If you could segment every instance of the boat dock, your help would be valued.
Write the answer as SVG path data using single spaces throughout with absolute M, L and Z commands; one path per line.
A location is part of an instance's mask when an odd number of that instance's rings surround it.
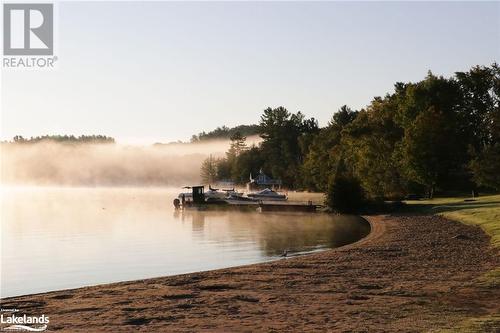
M 315 212 L 324 206 L 313 204 L 312 202 L 304 203 L 296 202 L 278 203 L 270 201 L 264 202 L 229 202 L 225 203 L 221 202 L 205 203 L 191 203 L 184 206 L 183 209 L 210 210 L 240 210 L 247 211 L 270 212 Z
M 257 210 L 260 212 L 314 212 L 322 206 L 313 204 L 311 201 L 306 204 L 296 203 L 281 203 L 263 202 L 259 204 Z
M 235 195 L 220 196 L 223 193 L 209 187 L 209 193 L 204 193 L 204 186 L 185 187 L 191 189 L 191 193 L 182 193 L 178 196 L 182 199 L 174 199 L 174 205 L 176 209 L 212 210 L 240 210 L 266 212 L 314 212 L 323 206 L 315 204 L 311 201 L 305 202 L 288 202 L 286 196 L 282 195 L 274 195 L 269 198 L 258 199 L 241 196 L 243 194 Z M 236 193 L 233 188 L 230 192 Z M 276 199 L 278 196 L 279 200 Z

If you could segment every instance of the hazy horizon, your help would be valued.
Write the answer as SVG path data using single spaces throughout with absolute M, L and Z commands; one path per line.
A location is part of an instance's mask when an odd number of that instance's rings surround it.
M 489 65 L 500 58 L 500 2 L 481 3 L 335 2 L 204 2 L 200 3 L 156 2 L 86 2 L 58 2 L 56 13 L 56 54 L 59 58 L 56 70 L 38 71 L 2 71 L 1 86 L 1 140 L 7 140 L 18 134 L 25 137 L 56 134 L 99 134 L 111 136 L 122 144 L 151 144 L 157 142 L 188 141 L 191 135 L 224 125 L 231 126 L 257 123 L 264 108 L 282 106 L 293 112 L 302 111 L 306 116 L 317 118 L 323 127 L 340 106 L 346 104 L 354 109 L 364 108 L 375 96 L 382 96 L 391 91 L 395 82 L 413 82 L 423 79 L 429 69 L 437 75 L 450 76 L 456 71 L 465 71 L 474 65 Z
M 177 145 L 153 146 L 129 146 L 117 144 L 69 144 L 46 141 L 30 144 L 7 144 L 2 146 L 0 186 L 26 186 L 117 187 L 131 186 L 148 187 L 176 187 L 200 183 L 200 164 L 210 155 L 217 158 L 224 156 L 226 151 L 229 147 L 229 140 L 212 140 L 196 143 Z

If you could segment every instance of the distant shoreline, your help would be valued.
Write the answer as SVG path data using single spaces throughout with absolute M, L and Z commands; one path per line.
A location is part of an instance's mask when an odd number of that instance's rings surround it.
M 335 331 L 364 329 L 388 331 L 415 330 L 421 331 L 436 328 L 451 328 L 464 318 L 489 314 L 500 295 L 499 289 L 482 290 L 480 285 L 470 283 L 484 272 L 499 265 L 498 250 L 489 246 L 489 238 L 481 229 L 429 215 L 384 216 L 366 216 L 372 227 L 372 233 L 358 242 L 328 251 L 272 262 L 197 273 L 118 283 L 2 299 L 2 308 L 16 308 L 27 314 L 44 314 L 50 317 L 49 329 L 64 332 L 124 332 L 141 329 L 152 331 L 256 331 L 291 331 L 299 329 L 303 331 Z

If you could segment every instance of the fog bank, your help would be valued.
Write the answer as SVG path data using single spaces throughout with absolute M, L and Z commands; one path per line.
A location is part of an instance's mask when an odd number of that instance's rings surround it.
M 29 144 L 1 143 L 1 183 L 7 185 L 54 185 L 77 186 L 180 186 L 200 183 L 200 166 L 203 160 L 211 154 L 215 156 L 223 156 L 229 145 L 229 140 L 190 144 L 186 143 L 148 146 L 127 146 L 115 144 L 76 144 L 45 142 Z

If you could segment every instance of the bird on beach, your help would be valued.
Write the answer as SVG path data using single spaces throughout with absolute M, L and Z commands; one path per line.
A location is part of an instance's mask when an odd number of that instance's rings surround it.
M 288 251 L 286 248 L 281 256 L 280 254 L 280 257 L 287 257 Z

